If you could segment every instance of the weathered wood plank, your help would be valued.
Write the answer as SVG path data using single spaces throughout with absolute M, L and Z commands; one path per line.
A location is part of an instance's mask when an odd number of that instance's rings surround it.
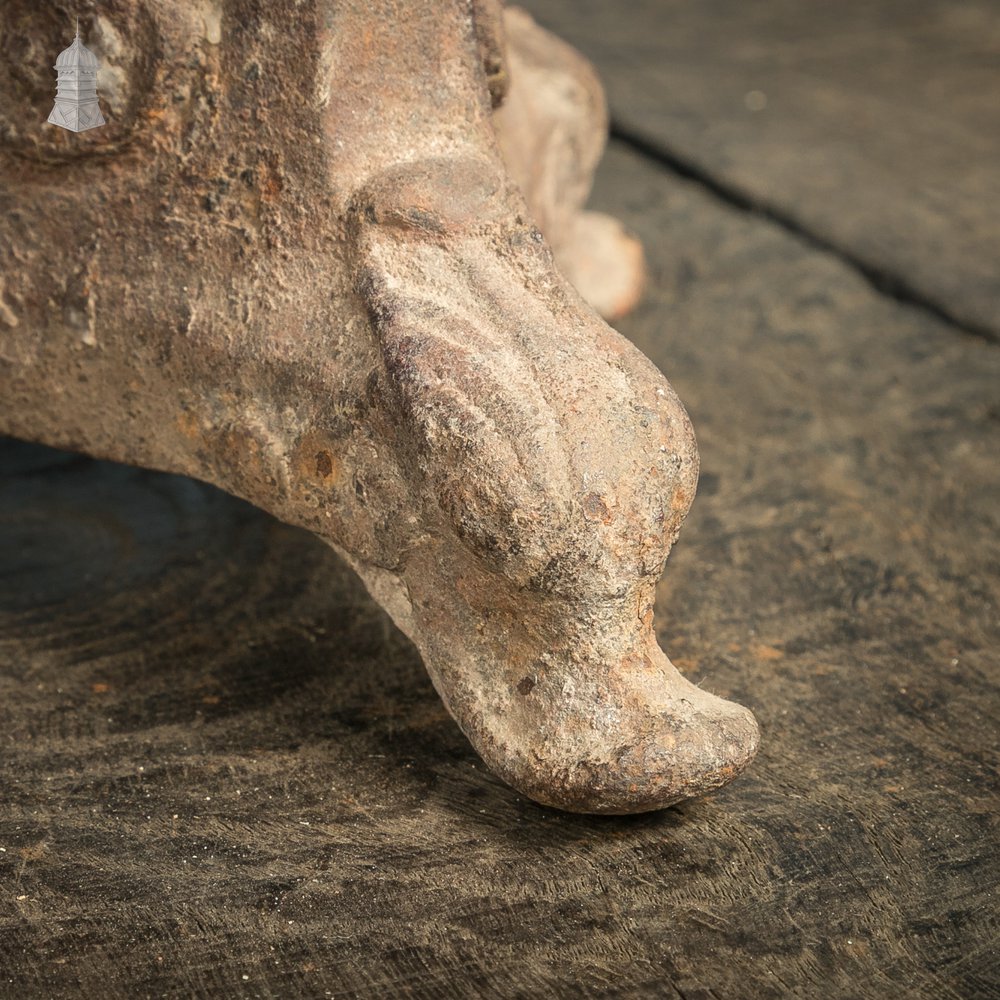
M 951 2 L 779 0 L 751 3 L 736 0 L 638 0 L 609 18 L 607 4 L 593 0 L 531 0 L 524 6 L 595 61 L 608 90 L 614 116 L 622 127 L 713 177 L 735 194 L 770 210 L 832 245 L 906 295 L 929 303 L 968 327 L 1000 338 L 1000 26 L 995 3 L 985 0 Z
M 652 278 L 648 300 L 622 327 L 665 370 L 691 409 L 703 455 L 702 488 L 660 590 L 664 648 L 704 686 L 754 707 L 765 737 L 756 766 L 728 789 L 663 814 L 627 819 L 584 818 L 550 812 L 520 799 L 485 773 L 438 701 L 412 649 L 322 544 L 198 483 L 7 444 L 0 479 L 0 848 L 0 997 L 522 997 L 849 998 L 986 998 L 1000 995 L 997 609 L 1000 350 L 875 294 L 851 269 L 754 217 L 733 211 L 631 154 L 613 150 L 600 176 L 598 205 L 623 215 L 647 242 Z

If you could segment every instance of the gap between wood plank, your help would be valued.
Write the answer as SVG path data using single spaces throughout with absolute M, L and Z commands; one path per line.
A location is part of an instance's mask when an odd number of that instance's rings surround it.
M 853 269 L 877 292 L 900 303 L 923 311 L 963 333 L 997 343 L 1000 339 L 1000 333 L 988 327 L 962 320 L 901 277 L 870 263 L 848 249 L 805 227 L 796 219 L 770 204 L 758 201 L 660 142 L 652 139 L 612 118 L 609 137 L 677 175 L 698 184 L 722 201 L 744 212 L 751 212 L 779 226 L 816 249 L 831 254 Z

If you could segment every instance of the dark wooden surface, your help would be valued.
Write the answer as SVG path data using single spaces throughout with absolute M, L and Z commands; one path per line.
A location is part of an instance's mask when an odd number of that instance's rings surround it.
M 763 729 L 759 762 L 730 788 L 654 816 L 604 820 L 559 814 L 523 800 L 485 772 L 433 692 L 415 653 L 335 556 L 316 540 L 202 484 L 6 441 L 0 463 L 0 997 L 672 997 L 697 1000 L 815 997 L 949 1000 L 1000 997 L 1000 671 L 998 667 L 1000 348 L 873 289 L 851 264 L 621 146 L 604 163 L 595 201 L 625 218 L 646 242 L 652 271 L 648 298 L 621 328 L 665 370 L 692 413 L 704 461 L 699 496 L 659 589 L 663 646 L 692 678 L 755 709 Z
M 606 82 L 614 117 L 624 131 L 720 186 L 727 196 L 761 207 L 848 257 L 895 293 L 931 305 L 965 327 L 1000 340 L 1000 10 L 995 0 L 754 0 L 632 0 L 613 15 L 606 0 L 534 0 L 525 6 L 594 60 Z

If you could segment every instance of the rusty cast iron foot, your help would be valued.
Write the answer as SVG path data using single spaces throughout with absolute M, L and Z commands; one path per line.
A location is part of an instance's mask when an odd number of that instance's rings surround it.
M 0 126 L 0 384 L 3 432 L 210 481 L 321 537 L 341 552 L 420 651 L 444 703 L 492 770 L 533 799 L 573 811 L 623 813 L 655 809 L 718 787 L 743 770 L 755 752 L 758 731 L 751 713 L 689 684 L 660 651 L 652 628 L 655 584 L 695 492 L 698 460 L 691 424 L 668 382 L 640 352 L 597 317 L 562 272 L 609 315 L 634 303 L 641 280 L 641 252 L 613 220 L 581 212 L 606 127 L 600 88 L 583 60 L 520 12 L 459 0 L 271 2 L 247 0 L 95 0 L 80 7 L 81 32 L 102 61 L 106 127 L 77 135 L 42 124 L 51 104 L 50 59 L 64 43 L 65 11 L 28 0 L 9 0 L 1 35 L 21 53 L 15 68 L 2 58 Z

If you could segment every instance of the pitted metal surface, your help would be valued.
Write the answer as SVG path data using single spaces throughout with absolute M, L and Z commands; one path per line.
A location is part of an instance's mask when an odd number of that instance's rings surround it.
M 652 627 L 654 588 L 695 493 L 699 460 L 689 417 L 660 371 L 596 314 L 619 315 L 635 303 L 642 281 L 641 251 L 614 221 L 582 209 L 607 128 L 601 87 L 584 60 L 521 13 L 484 2 L 274 2 L 120 1 L 81 21 L 107 73 L 107 126 L 80 135 L 30 124 L 52 95 L 24 66 L 4 69 L 13 99 L 0 110 L 0 430 L 18 437 L 205 479 L 315 533 L 340 552 L 417 647 L 446 706 L 490 768 L 540 802 L 574 811 L 619 813 L 655 809 L 720 786 L 740 772 L 756 752 L 757 728 L 751 713 L 686 682 L 658 647 Z M 59 19 L 25 0 L 13 0 L 6 40 L 32 53 L 59 35 Z

